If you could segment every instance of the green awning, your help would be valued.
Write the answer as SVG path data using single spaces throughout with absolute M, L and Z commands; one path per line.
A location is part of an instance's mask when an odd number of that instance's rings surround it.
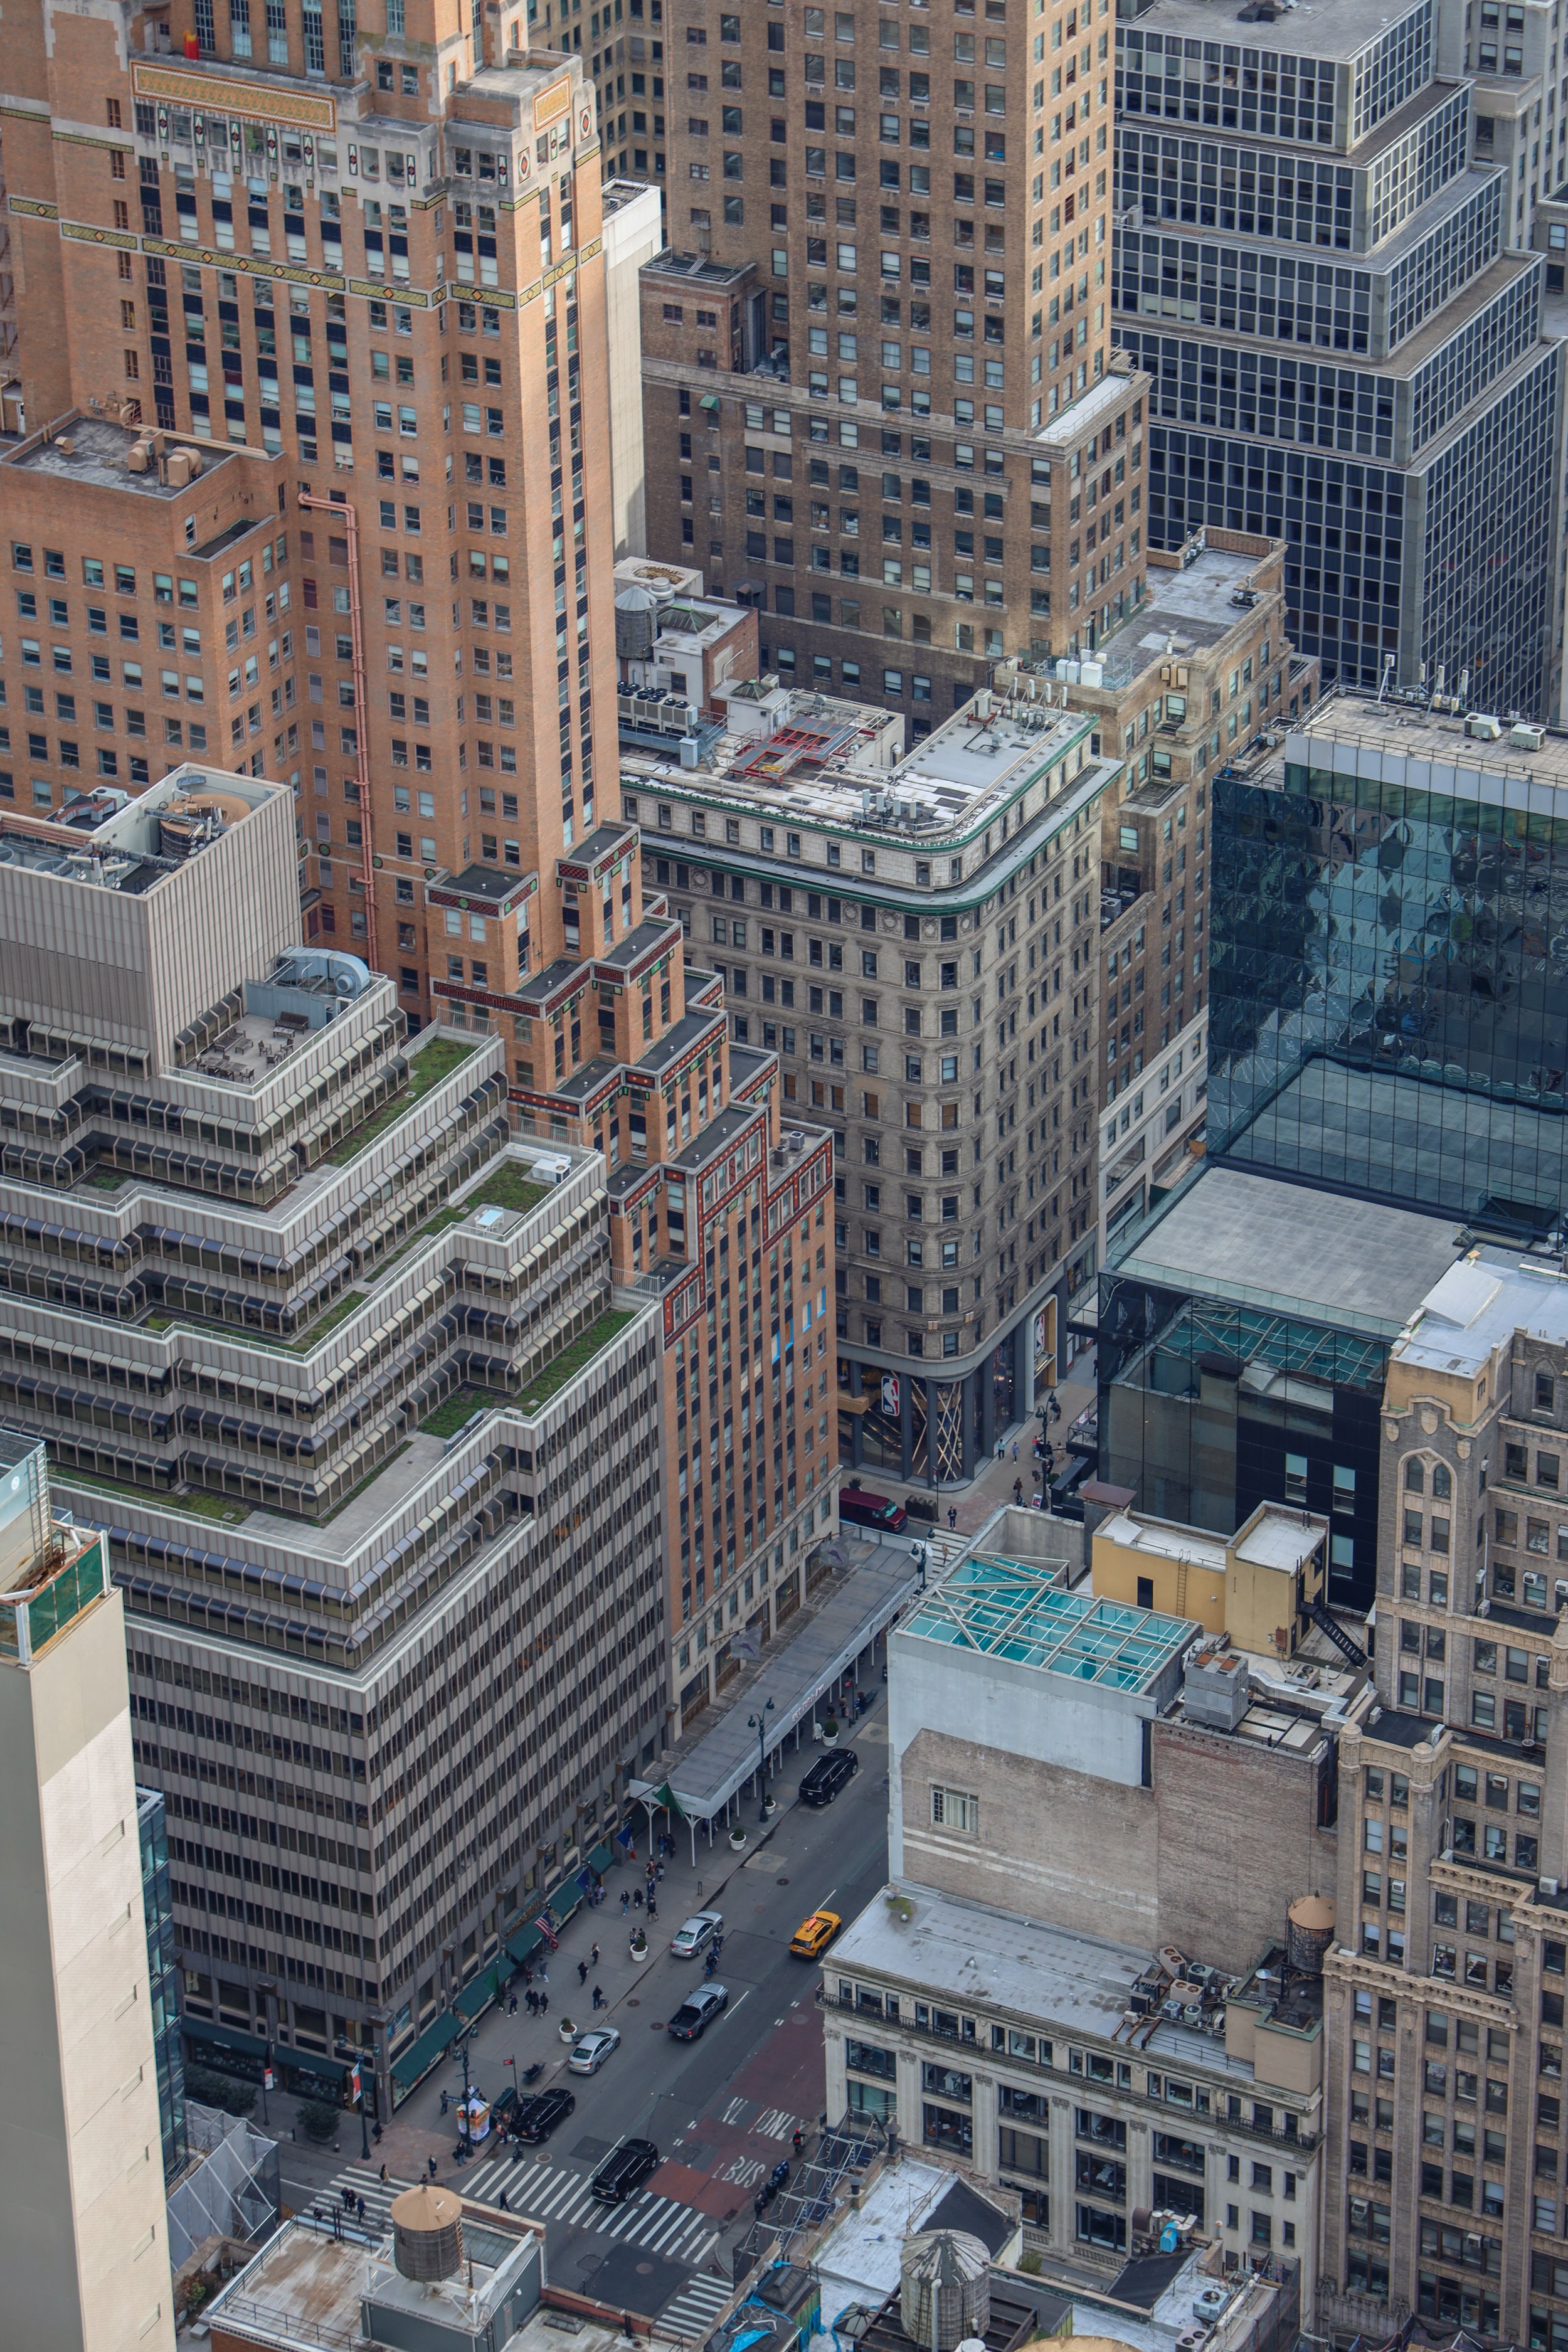
M 248 2055 L 265 2059 L 269 2046 L 266 2041 L 251 2034 L 185 2014 L 179 2021 L 187 2038 L 203 2041 Z
M 321 2054 L 302 2052 L 280 2046 L 276 2054 L 276 2063 L 294 2072 L 314 2075 L 321 2079 L 342 2084 L 347 2078 L 351 2071 L 348 2063 Z
M 465 2023 L 472 2021 L 499 1994 L 498 1969 L 492 1965 L 482 1971 L 455 1997 L 454 2007 Z
M 461 2028 L 461 2020 L 448 2011 L 426 2028 L 393 2063 L 391 2070 L 394 2084 L 409 2088 L 427 2073 Z
M 586 1867 L 595 1874 L 602 1875 L 611 1867 L 616 1858 L 612 1844 L 606 1841 L 602 1841 L 593 1848 L 586 1859 Z
M 719 411 L 721 404 L 718 395 L 708 394 L 700 396 L 699 404 L 705 412 L 715 413 Z
M 531 1923 L 516 1930 L 508 1939 L 505 1948 L 511 1959 L 519 1966 L 531 1958 L 532 1954 L 540 1948 L 544 1940 L 537 1927 Z
M 556 1926 L 563 1926 L 573 1915 L 584 1899 L 584 1890 L 574 1879 L 556 1890 L 551 1896 L 545 1907 Z

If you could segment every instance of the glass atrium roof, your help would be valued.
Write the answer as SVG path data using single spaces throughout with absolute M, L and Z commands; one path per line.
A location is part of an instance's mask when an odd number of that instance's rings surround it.
M 1060 1563 L 1031 1566 L 989 1555 L 970 1558 L 927 1594 L 903 1630 L 928 1639 L 1111 1688 L 1143 1692 L 1190 1643 L 1196 1629 L 1189 1622 L 1064 1589 L 1056 1582 Z

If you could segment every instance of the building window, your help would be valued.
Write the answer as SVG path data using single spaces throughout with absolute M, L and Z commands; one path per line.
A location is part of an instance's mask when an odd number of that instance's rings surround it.
M 978 1801 L 977 1796 L 934 1785 L 931 1791 L 931 1818 L 933 1824 L 964 1835 L 976 1835 L 978 1832 Z

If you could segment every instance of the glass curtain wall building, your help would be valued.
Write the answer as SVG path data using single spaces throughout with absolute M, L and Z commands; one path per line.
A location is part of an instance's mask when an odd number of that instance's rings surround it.
M 178 1958 L 171 1891 L 165 1800 L 160 1790 L 138 1787 L 136 1794 L 149 1971 L 151 2011 L 157 2079 L 164 2179 L 171 2182 L 184 2167 L 188 2154 L 184 2069 L 177 1994 Z
M 1209 1151 L 1231 1162 L 1456 1214 L 1486 1231 L 1530 1235 L 1552 1230 L 1568 1192 L 1568 739 L 1522 730 L 1523 742 L 1477 740 L 1458 719 L 1342 697 L 1288 740 L 1283 762 L 1254 780 L 1215 782 Z
M 1340 0 L 1276 16 L 1273 5 L 1220 10 L 1194 0 L 1124 0 L 1118 39 L 1118 232 L 1111 293 L 1118 341 L 1151 377 L 1148 506 L 1151 543 L 1173 548 L 1207 525 L 1283 536 L 1290 636 L 1300 653 L 1321 656 L 1325 680 L 1413 685 L 1442 665 L 1451 686 L 1468 670 L 1471 703 L 1538 714 L 1552 707 L 1556 657 L 1551 641 L 1553 451 L 1561 399 L 1562 346 L 1542 341 L 1540 260 L 1508 249 L 1508 171 L 1471 158 L 1471 84 L 1437 74 L 1434 0 L 1381 17 Z

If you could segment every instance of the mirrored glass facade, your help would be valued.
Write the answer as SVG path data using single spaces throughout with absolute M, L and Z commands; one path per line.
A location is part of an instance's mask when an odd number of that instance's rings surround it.
M 172 2181 L 184 2167 L 188 2156 L 184 2084 L 177 1993 L 177 1957 L 170 1882 L 165 1801 L 161 1791 L 138 1788 L 137 1802 L 153 2031 L 160 2112 L 164 2180 Z
M 1347 744 L 1323 745 L 1324 766 L 1286 761 L 1282 787 L 1218 779 L 1214 787 L 1213 919 L 1208 1137 L 1210 1154 L 1401 1202 L 1447 1210 L 1490 1231 L 1534 1234 L 1556 1223 L 1568 1187 L 1568 814 L 1552 814 L 1553 791 L 1465 769 L 1458 727 L 1458 765 L 1422 762 L 1417 772 L 1447 791 L 1349 772 Z

